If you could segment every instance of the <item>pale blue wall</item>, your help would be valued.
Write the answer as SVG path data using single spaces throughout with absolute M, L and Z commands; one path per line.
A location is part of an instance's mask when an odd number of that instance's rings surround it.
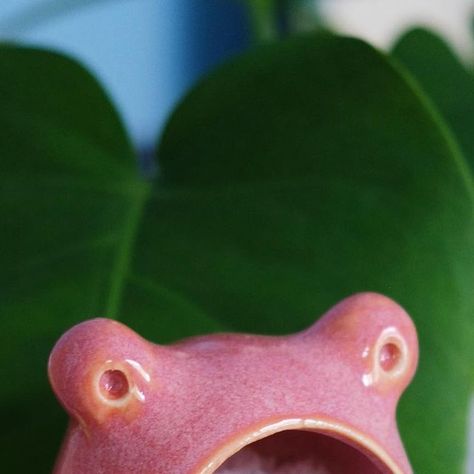
M 0 38 L 17 40 L 58 49 L 76 57 L 93 70 L 108 90 L 119 110 L 136 144 L 143 148 L 153 144 L 160 129 L 171 108 L 184 92 L 201 74 L 226 57 L 245 48 L 249 35 L 245 14 L 240 0 L 5 0 L 0 0 Z

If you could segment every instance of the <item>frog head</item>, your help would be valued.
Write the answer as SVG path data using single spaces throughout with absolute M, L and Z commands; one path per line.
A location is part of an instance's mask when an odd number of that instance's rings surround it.
M 217 334 L 190 338 L 168 346 L 157 345 L 147 341 L 121 323 L 107 319 L 93 319 L 77 325 L 64 334 L 53 349 L 49 363 L 49 376 L 53 389 L 71 420 L 56 466 L 57 474 L 113 473 L 200 474 L 260 473 L 371 474 L 407 474 L 412 472 L 398 433 L 395 417 L 398 400 L 414 375 L 418 356 L 417 335 L 411 319 L 399 305 L 380 294 L 362 293 L 345 299 L 304 331 L 287 336 L 263 336 L 239 334 Z

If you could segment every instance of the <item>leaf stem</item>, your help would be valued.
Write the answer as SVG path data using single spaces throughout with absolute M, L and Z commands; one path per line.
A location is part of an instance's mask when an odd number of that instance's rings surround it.
M 257 43 L 275 40 L 279 37 L 279 34 L 277 22 L 277 0 L 246 0 L 246 2 L 250 16 L 251 21 L 253 28 L 254 38 Z
M 319 26 L 321 22 L 318 13 L 317 0 L 246 0 L 247 6 L 251 17 L 251 21 L 253 25 L 254 37 L 257 43 L 272 41 L 303 31 L 309 31 L 313 30 Z
M 323 22 L 320 16 L 318 1 L 316 0 L 291 0 L 287 3 L 293 4 L 287 8 L 287 18 L 289 34 L 293 34 L 302 32 L 313 31 L 322 26 Z

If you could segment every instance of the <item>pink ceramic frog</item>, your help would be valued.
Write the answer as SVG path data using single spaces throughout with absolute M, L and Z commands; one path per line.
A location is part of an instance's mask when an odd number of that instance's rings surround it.
M 405 312 L 391 300 L 378 294 L 364 293 L 345 299 L 307 330 L 287 337 L 222 334 L 190 338 L 167 347 L 150 343 L 122 324 L 112 320 L 96 319 L 79 324 L 63 335 L 52 352 L 49 363 L 49 375 L 55 393 L 72 418 L 55 470 L 58 474 L 203 474 L 218 473 L 353 474 L 408 473 L 412 472 L 399 437 L 395 420 L 396 402 L 414 374 L 418 355 L 417 338 L 414 326 Z

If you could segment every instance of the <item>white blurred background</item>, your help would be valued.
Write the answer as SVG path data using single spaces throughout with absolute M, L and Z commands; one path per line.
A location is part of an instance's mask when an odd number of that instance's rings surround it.
M 339 31 L 363 38 L 383 48 L 389 47 L 392 43 L 408 26 L 417 24 L 427 26 L 443 35 L 465 57 L 472 57 L 474 53 L 474 41 L 471 28 L 474 11 L 474 0 L 319 0 L 321 14 L 329 24 Z

